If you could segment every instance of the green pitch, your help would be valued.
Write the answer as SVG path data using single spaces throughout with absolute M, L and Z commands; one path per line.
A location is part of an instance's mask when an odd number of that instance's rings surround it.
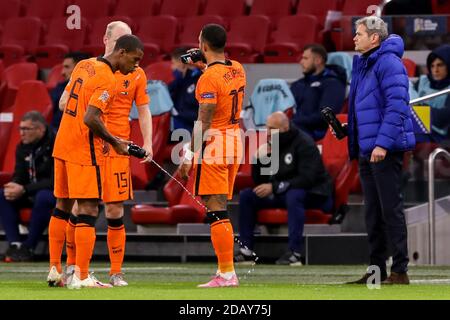
M 0 263 L 0 300 L 15 299 L 87 299 L 118 300 L 137 299 L 175 300 L 186 299 L 193 300 L 212 299 L 251 300 L 278 299 L 289 300 L 334 299 L 450 299 L 450 267 L 410 267 L 411 286 L 383 286 L 379 289 L 370 290 L 365 286 L 342 284 L 347 281 L 354 280 L 365 272 L 365 266 L 307 266 L 297 267 L 266 265 L 256 265 L 253 270 L 248 266 L 238 266 L 237 270 L 241 284 L 239 288 L 199 289 L 195 285 L 208 281 L 215 270 L 215 265 L 204 263 L 133 263 L 127 262 L 123 268 L 130 286 L 107 289 L 92 289 L 70 290 L 63 288 L 49 288 L 46 283 L 47 263 L 18 263 L 12 264 Z M 93 263 L 92 269 L 99 280 L 107 281 L 108 263 Z

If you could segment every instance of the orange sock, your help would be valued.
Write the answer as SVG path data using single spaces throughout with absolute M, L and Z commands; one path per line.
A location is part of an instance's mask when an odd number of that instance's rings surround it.
M 76 256 L 75 235 L 75 229 L 77 222 L 77 216 L 71 214 L 66 229 L 66 251 L 67 257 L 66 264 L 67 266 L 76 264 Z
M 223 219 L 225 220 L 220 220 L 211 224 L 211 238 L 212 242 L 216 255 L 218 259 L 218 270 L 222 273 L 230 272 L 234 272 L 233 255 L 234 242 L 233 229 L 229 219 Z
M 61 273 L 62 272 L 61 261 L 61 257 L 64 245 L 66 229 L 67 221 L 69 218 L 69 214 L 57 208 L 55 208 L 50 220 L 48 230 L 49 243 L 50 265 L 50 269 L 52 266 L 56 266 L 58 272 Z
M 80 280 L 83 280 L 87 278 L 89 273 L 89 266 L 90 262 L 93 252 L 95 244 L 96 237 L 95 228 L 95 222 L 96 218 L 92 216 L 80 214 L 78 216 L 77 223 L 75 229 L 76 258 L 76 264 L 80 271 Z
M 108 219 L 108 226 L 107 241 L 111 266 L 110 271 L 110 275 L 116 274 L 121 272 L 121 268 L 123 263 L 124 257 L 126 238 L 126 233 L 122 218 L 118 219 Z

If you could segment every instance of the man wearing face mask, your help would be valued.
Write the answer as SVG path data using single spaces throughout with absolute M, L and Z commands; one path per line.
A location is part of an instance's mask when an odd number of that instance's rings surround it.
M 311 44 L 304 47 L 300 65 L 305 76 L 295 82 L 291 85 L 291 91 L 295 98 L 296 108 L 293 120 L 295 125 L 309 135 L 316 141 L 321 139 L 325 136 L 328 126 L 321 115 L 321 110 L 325 107 L 331 107 L 335 114 L 340 113 L 344 103 L 346 88 L 346 82 L 347 78 L 345 69 L 337 65 L 326 65 L 327 57 L 327 53 L 324 47 L 318 44 Z
M 180 57 L 187 52 L 187 48 L 180 47 L 174 50 L 172 54 L 172 68 L 174 76 L 174 80 L 168 85 L 170 94 L 174 104 L 174 109 L 173 122 L 174 130 L 179 129 L 185 129 L 192 133 L 194 123 L 197 119 L 199 106 L 195 96 L 195 91 L 197 83 L 202 73 L 198 68 L 192 65 L 182 63 Z
M 235 258 L 236 262 L 252 261 L 254 241 L 253 231 L 256 223 L 256 215 L 259 210 L 265 208 L 286 208 L 288 212 L 288 234 L 289 238 L 288 251 L 275 262 L 281 265 L 301 266 L 301 252 L 303 248 L 303 231 L 305 219 L 305 209 L 314 208 L 329 212 L 333 206 L 332 193 L 333 188 L 331 179 L 324 166 L 318 149 L 311 137 L 291 124 L 287 116 L 282 112 L 275 112 L 268 117 L 266 122 L 268 141 L 279 138 L 279 150 L 271 150 L 271 143 L 263 145 L 257 150 L 257 162 L 252 167 L 252 174 L 256 187 L 243 190 L 240 194 L 239 206 L 240 210 L 239 223 L 240 240 L 246 248 L 241 248 L 239 253 Z M 260 160 L 269 155 L 278 158 L 279 169 L 275 175 L 262 175 Z

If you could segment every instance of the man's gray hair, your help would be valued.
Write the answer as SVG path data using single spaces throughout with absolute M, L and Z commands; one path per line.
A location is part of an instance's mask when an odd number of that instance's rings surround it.
M 388 30 L 386 22 L 384 22 L 381 18 L 374 16 L 368 16 L 357 20 L 355 23 L 355 27 L 358 27 L 358 25 L 364 25 L 366 28 L 369 35 L 369 36 L 373 34 L 378 34 L 380 39 L 380 43 L 387 39 L 388 35 Z
M 117 27 L 122 27 L 120 28 L 127 29 L 130 33 L 131 34 L 132 32 L 130 26 L 126 23 L 122 21 L 113 21 L 108 24 L 106 30 L 106 35 L 109 39 L 110 38 L 113 30 L 114 29 Z
M 34 123 L 39 123 L 43 125 L 45 127 L 47 124 L 42 114 L 38 111 L 30 111 L 26 113 L 25 113 L 22 118 L 21 121 L 25 121 L 29 120 L 33 122 Z

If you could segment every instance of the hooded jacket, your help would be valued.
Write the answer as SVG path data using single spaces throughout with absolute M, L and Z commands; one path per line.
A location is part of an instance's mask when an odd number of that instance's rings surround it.
M 45 134 L 42 139 L 34 143 L 28 144 L 19 143 L 16 148 L 16 161 L 12 181 L 24 186 L 25 190 L 25 195 L 29 197 L 34 197 L 39 190 L 46 189 L 53 190 L 53 162 L 52 153 L 55 137 L 53 131 L 47 126 Z
M 306 74 L 305 77 L 298 80 L 291 85 L 291 90 L 296 103 L 296 111 L 293 120 L 296 126 L 312 136 L 314 140 L 319 140 L 323 138 L 326 132 L 328 125 L 321 115 L 321 110 L 325 107 L 330 107 L 336 113 L 340 113 L 344 102 L 346 90 L 346 84 L 347 78 L 345 69 L 337 65 L 326 65 L 324 71 L 317 75 L 310 74 Z
M 355 56 L 353 62 L 352 80 L 349 97 L 348 136 L 349 154 L 352 159 L 360 156 L 369 157 L 376 146 L 382 147 L 389 152 L 404 151 L 413 149 L 415 145 L 415 138 L 412 124 L 408 90 L 409 86 L 408 77 L 401 60 L 404 50 L 403 40 L 397 35 L 391 35 L 383 41 L 378 49 L 374 50 L 368 55 Z

